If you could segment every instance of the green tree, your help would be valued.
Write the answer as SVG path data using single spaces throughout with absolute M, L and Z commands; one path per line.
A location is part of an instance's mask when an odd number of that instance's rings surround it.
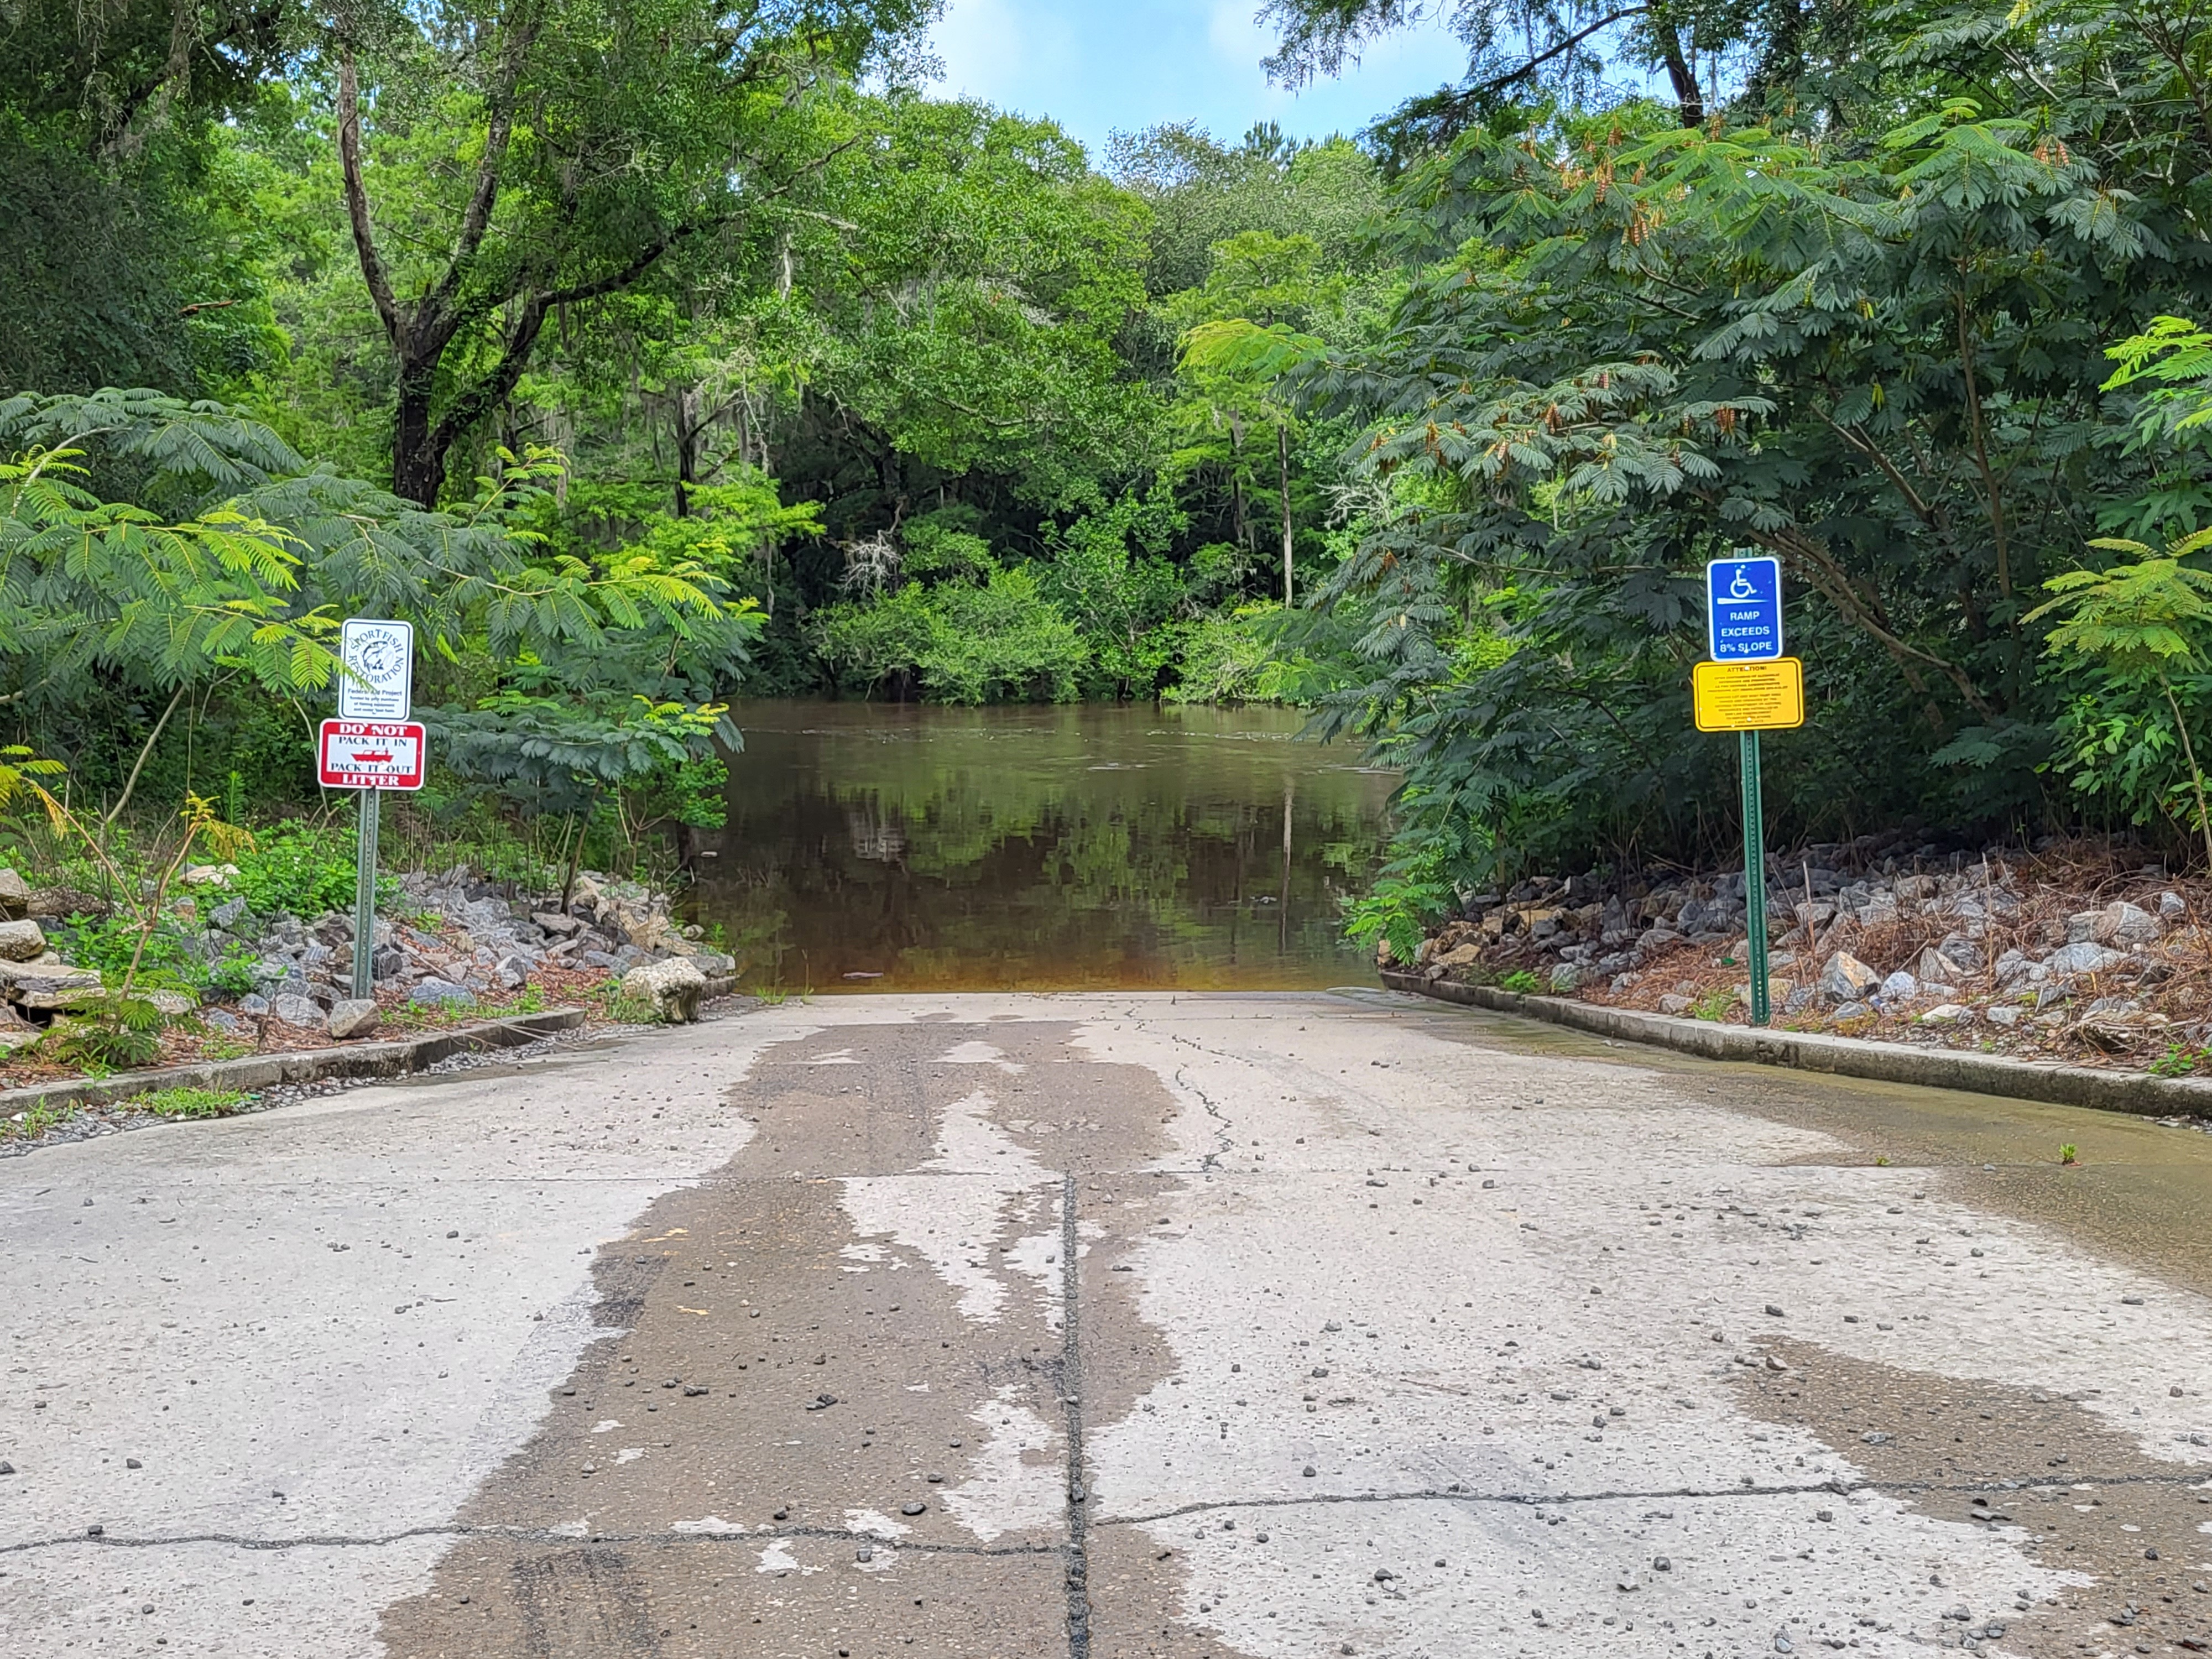
M 1311 237 L 1249 230 L 1217 245 L 1206 284 L 1176 298 L 1175 312 L 1188 322 L 1181 363 L 1188 390 L 1182 424 L 1203 443 L 1212 433 L 1226 433 L 1233 487 L 1241 490 L 1249 474 L 1243 439 L 1248 430 L 1268 433 L 1275 465 L 1283 604 L 1296 604 L 1291 453 L 1295 412 L 1274 390 L 1282 374 L 1326 349 L 1321 339 L 1297 331 L 1341 299 L 1348 279 L 1324 269 L 1322 246 Z M 1255 352 L 1256 333 L 1273 351 Z M 1202 447 L 1188 453 L 1195 459 L 1206 453 Z
M 2197 640 L 2212 617 L 2212 576 L 2180 562 L 2212 544 L 2212 528 L 2177 539 L 2160 556 L 2145 544 L 2121 538 L 2097 538 L 2089 544 L 2105 551 L 2137 555 L 2137 563 L 2063 573 L 2044 583 L 2053 598 L 2025 618 L 2060 617 L 2045 641 L 2046 653 L 2087 662 L 2106 683 L 2104 697 L 2076 702 L 2061 722 L 2072 738 L 2068 760 L 2076 787 L 2091 791 L 2115 783 L 2140 804 L 2147 795 L 2166 811 L 2167 791 L 2144 775 L 2156 769 L 2150 752 L 2166 746 L 2155 731 L 2145 732 L 2139 705 L 2124 725 L 2100 717 L 2101 703 L 2140 704 L 2141 695 L 2154 686 L 2169 715 L 2185 767 L 2208 866 L 2212 868 L 2212 819 L 2195 744 L 2172 681 L 2176 673 L 2199 674 L 2206 665 Z M 2133 740 L 2123 746 L 2122 733 L 2130 726 Z
M 904 46 L 934 10 L 927 0 L 750 0 L 733 9 L 688 1 L 458 0 L 430 9 L 366 6 L 342 10 L 323 50 L 335 70 L 334 125 L 347 216 L 362 276 L 392 350 L 395 380 L 392 473 L 394 492 L 426 507 L 436 505 L 451 450 L 502 405 L 529 367 L 547 324 L 647 283 L 671 258 L 714 243 L 725 258 L 777 259 L 788 215 L 813 185 L 836 144 L 824 129 L 832 90 Z

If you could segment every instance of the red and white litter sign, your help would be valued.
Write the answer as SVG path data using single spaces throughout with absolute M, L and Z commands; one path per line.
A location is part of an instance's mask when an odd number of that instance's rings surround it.
M 326 787 L 364 789 L 417 790 L 423 787 L 427 746 L 425 727 L 420 723 L 327 720 L 321 723 L 319 757 L 320 783 Z

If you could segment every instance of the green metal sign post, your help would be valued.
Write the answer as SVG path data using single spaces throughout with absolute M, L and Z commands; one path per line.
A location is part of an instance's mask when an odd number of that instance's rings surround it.
M 1760 735 L 1756 729 L 1740 732 L 1743 833 L 1746 863 L 1744 893 L 1750 975 L 1751 1024 L 1764 1027 L 1771 1019 L 1761 768 Z
M 373 741 L 355 745 L 352 778 L 366 785 L 380 777 L 382 786 L 359 787 L 356 886 L 351 991 L 355 1000 L 373 1000 L 378 845 L 382 787 L 420 788 L 424 765 L 422 728 L 410 723 L 414 629 L 404 620 L 348 618 L 341 629 L 338 723 L 356 722 L 349 730 Z M 331 777 L 328 758 L 324 762 L 325 781 L 341 781 L 347 774 Z M 388 775 L 396 757 L 402 757 L 401 775 Z M 404 763 L 411 756 L 411 771 Z
M 352 996 L 358 1000 L 372 999 L 375 995 L 373 967 L 381 791 L 374 787 L 358 790 L 357 881 L 354 923 L 354 947 L 352 973 Z
M 1784 655 L 1783 572 L 1778 557 L 1747 550 L 1709 562 L 1706 572 L 1709 660 L 1693 673 L 1693 708 L 1699 730 L 1739 732 L 1750 1024 L 1758 1028 L 1771 1020 L 1765 863 L 1760 730 L 1792 728 L 1803 723 L 1802 665 Z

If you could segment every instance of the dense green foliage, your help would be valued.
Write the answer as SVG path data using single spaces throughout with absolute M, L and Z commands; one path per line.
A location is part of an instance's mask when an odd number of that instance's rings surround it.
M 1312 409 L 1364 424 L 1346 465 L 1377 487 L 1379 508 L 1322 603 L 1358 599 L 1384 622 L 1364 641 L 1373 672 L 1332 710 L 1409 768 L 1404 857 L 1370 923 L 1399 905 L 1431 911 L 1539 861 L 1719 853 L 1732 833 L 1733 745 L 1690 729 L 1687 670 L 1703 653 L 1700 566 L 1743 547 L 1780 556 L 1814 708 L 1809 728 L 1768 744 L 1767 803 L 1784 835 L 1835 835 L 1914 818 L 1972 834 L 2090 819 L 2194 840 L 2197 774 L 2188 738 L 2204 714 L 2195 571 L 2142 565 L 2186 647 L 2159 653 L 2134 644 L 2052 622 L 2102 593 L 2108 621 L 2124 606 L 2119 572 L 2072 587 L 2066 572 L 2148 560 L 2149 545 L 2194 531 L 2208 504 L 2199 428 L 2203 337 L 2161 318 L 2211 316 L 2212 131 L 2197 95 L 2212 35 L 2194 15 L 2152 6 L 1906 7 L 1832 17 L 1784 41 L 1771 15 L 1751 13 L 1735 67 L 1699 110 L 1599 96 L 1462 111 L 1464 131 L 1407 161 L 1389 226 L 1413 280 L 1376 344 L 1290 363 L 1285 342 L 1247 331 L 1246 359 L 1276 359 Z M 1314 52 L 1392 21 L 1390 6 L 1298 6 Z
M 1784 834 L 1839 834 L 1912 817 L 1980 833 L 2087 820 L 2212 848 L 2198 750 L 2212 702 L 2198 543 L 2212 432 L 2211 27 L 2166 3 L 1822 7 L 1722 0 L 1446 9 L 1468 47 L 1466 74 L 1352 143 L 1156 129 L 1091 158 L 1052 124 L 926 94 L 919 51 L 927 0 L 373 4 L 319 13 L 237 0 L 100 13 L 36 3 L 15 12 L 0 99 L 0 238 L 21 276 L 0 299 L 2 487 L 0 688 L 17 730 L 112 812 L 132 790 L 304 802 L 305 733 L 329 688 L 331 626 L 357 610 L 415 617 L 442 770 L 427 806 L 474 823 L 490 805 L 562 826 L 545 858 L 718 820 L 720 705 L 732 695 L 827 690 L 957 703 L 1097 697 L 1297 701 L 1407 769 L 1402 858 L 1375 915 L 1406 917 L 1542 862 L 1708 854 L 1732 836 L 1733 748 L 1690 729 L 1703 562 L 1749 546 L 1782 557 L 1814 709 L 1807 731 L 1770 744 L 1769 801 Z M 1274 0 L 1284 79 L 1323 74 L 1424 9 L 1394 0 Z

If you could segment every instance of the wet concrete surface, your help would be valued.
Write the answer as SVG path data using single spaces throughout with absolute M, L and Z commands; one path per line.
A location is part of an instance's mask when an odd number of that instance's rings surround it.
M 2212 1170 L 2204 1137 L 2092 1114 L 1712 1066 L 1395 998 L 1275 996 L 888 997 L 775 1008 L 587 1057 L 65 1149 L 17 1162 L 0 1203 L 10 1358 L 1 1395 L 0 1622 L 7 1651 L 426 1656 L 1177 1656 L 1907 1653 L 1932 1644 L 2039 1656 L 2196 1651 L 2212 1638 L 2212 1348 L 2197 1221 Z

